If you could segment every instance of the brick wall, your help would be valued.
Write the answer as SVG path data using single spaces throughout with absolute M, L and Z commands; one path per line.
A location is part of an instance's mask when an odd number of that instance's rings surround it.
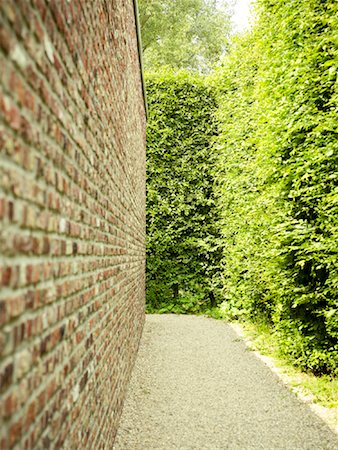
M 145 117 L 134 12 L 132 0 L 0 0 L 0 148 L 0 283 L 0 449 L 111 449 L 127 383 L 138 345 L 144 318 L 145 160 Z

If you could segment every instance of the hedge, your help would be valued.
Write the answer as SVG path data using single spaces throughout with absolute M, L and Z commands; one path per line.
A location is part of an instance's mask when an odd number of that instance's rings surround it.
M 223 123 L 219 140 L 222 152 L 219 162 L 218 189 L 220 206 L 222 210 L 222 227 L 225 244 L 224 263 L 226 267 L 224 289 L 227 298 L 222 307 L 226 315 L 269 321 L 278 335 L 281 349 L 295 364 L 318 373 L 336 372 L 338 359 L 338 170 L 338 97 L 337 93 L 338 55 L 338 6 L 336 2 L 313 0 L 305 1 L 291 0 L 287 2 L 260 0 L 257 9 L 257 21 L 251 32 L 238 39 L 222 70 L 213 79 L 219 89 L 220 101 L 219 120 Z
M 218 71 L 206 78 L 186 73 L 163 72 L 146 76 L 149 104 L 148 147 L 148 188 L 147 221 L 148 232 L 147 293 L 148 310 L 183 312 L 199 312 L 216 305 L 222 299 L 220 310 L 224 317 L 267 322 L 279 339 L 281 352 L 296 365 L 319 374 L 338 372 L 338 52 L 338 2 L 315 0 L 299 1 L 257 0 L 256 23 L 249 32 L 235 39 L 231 51 Z
M 187 312 L 197 312 L 213 305 L 217 302 L 217 287 L 220 278 L 217 274 L 221 253 L 217 243 L 218 230 L 216 226 L 217 213 L 213 190 L 214 183 L 212 169 L 215 163 L 215 157 L 211 151 L 211 144 L 217 132 L 217 125 L 214 116 L 216 105 L 215 96 L 212 89 L 206 85 L 203 78 L 183 71 L 176 73 L 169 71 L 163 71 L 156 74 L 147 74 L 146 78 L 149 109 L 147 140 L 147 298 L 148 310 Z

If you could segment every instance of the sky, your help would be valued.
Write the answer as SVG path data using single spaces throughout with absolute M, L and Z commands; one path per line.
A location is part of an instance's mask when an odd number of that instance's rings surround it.
M 235 5 L 233 9 L 234 10 L 234 14 L 232 20 L 232 21 L 234 25 L 234 31 L 242 31 L 246 29 L 249 25 L 249 20 L 250 6 L 251 0 L 237 0 Z

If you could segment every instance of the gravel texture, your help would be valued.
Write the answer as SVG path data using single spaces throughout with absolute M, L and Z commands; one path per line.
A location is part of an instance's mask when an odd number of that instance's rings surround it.
M 148 315 L 146 321 L 140 348 L 130 385 L 114 447 L 117 450 L 179 449 L 280 450 L 338 450 L 338 437 L 304 404 L 299 401 L 280 381 L 274 373 L 248 349 L 232 328 L 223 322 L 203 317 L 171 315 Z

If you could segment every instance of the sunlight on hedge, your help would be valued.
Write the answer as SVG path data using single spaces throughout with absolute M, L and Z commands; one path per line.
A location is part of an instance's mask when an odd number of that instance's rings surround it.
M 338 349 L 338 170 L 338 49 L 338 3 L 315 0 L 279 2 L 260 0 L 257 7 L 257 21 L 252 30 L 234 40 L 231 50 L 218 70 L 206 78 L 165 72 L 148 77 L 150 113 L 148 134 L 148 304 L 153 309 L 177 312 L 198 312 L 213 307 L 221 301 L 218 313 L 229 319 L 249 320 L 269 324 L 273 333 L 278 336 L 281 351 L 297 366 L 315 373 L 337 373 Z

